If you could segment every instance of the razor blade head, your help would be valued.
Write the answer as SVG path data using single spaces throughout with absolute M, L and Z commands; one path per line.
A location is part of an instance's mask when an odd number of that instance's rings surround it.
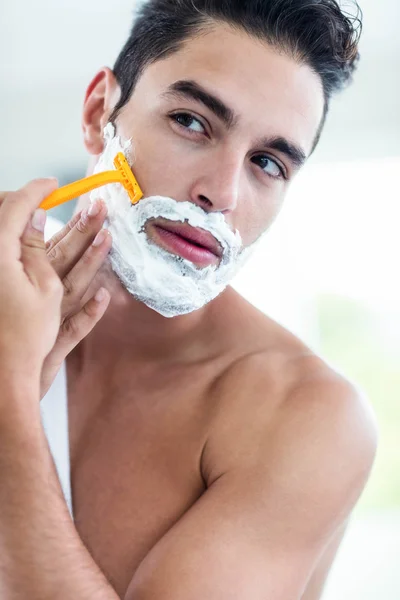
M 143 196 L 143 193 L 123 153 L 119 152 L 114 160 L 114 164 L 116 168 L 120 173 L 122 175 L 124 188 L 126 189 L 130 197 L 132 204 L 135 204 L 139 202 Z

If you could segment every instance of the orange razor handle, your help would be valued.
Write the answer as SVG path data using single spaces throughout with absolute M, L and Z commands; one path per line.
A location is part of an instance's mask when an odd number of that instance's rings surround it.
M 107 171 L 96 174 L 59 188 L 53 192 L 41 203 L 40 208 L 48 210 L 76 198 L 97 188 L 113 183 L 118 183 L 122 184 L 128 193 L 131 200 L 132 204 L 136 204 L 143 197 L 143 193 L 123 153 L 118 153 L 114 160 L 116 171 Z

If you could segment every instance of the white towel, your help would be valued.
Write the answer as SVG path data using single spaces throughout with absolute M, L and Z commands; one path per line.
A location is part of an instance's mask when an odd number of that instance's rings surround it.
M 70 468 L 69 435 L 68 428 L 68 409 L 67 390 L 66 367 L 64 363 L 52 385 L 48 392 L 41 402 L 41 415 L 43 425 L 57 470 L 62 490 L 71 515 L 73 519 Z
M 48 392 L 41 402 L 41 414 L 43 426 L 49 443 L 50 448 L 57 470 L 60 482 L 70 513 L 73 519 L 70 468 L 69 435 L 68 428 L 68 403 L 66 369 L 65 362 Z M 46 224 L 45 237 L 46 240 L 56 233 L 63 227 L 63 223 L 53 218 L 49 217 Z

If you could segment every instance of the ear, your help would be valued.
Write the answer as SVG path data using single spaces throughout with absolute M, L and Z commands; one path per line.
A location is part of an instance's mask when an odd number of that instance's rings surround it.
M 120 88 L 113 73 L 109 68 L 105 67 L 94 77 L 87 90 L 83 109 L 82 122 L 82 127 L 85 146 L 89 153 L 95 155 L 101 154 L 104 148 L 103 131 L 116 104 L 120 96 Z

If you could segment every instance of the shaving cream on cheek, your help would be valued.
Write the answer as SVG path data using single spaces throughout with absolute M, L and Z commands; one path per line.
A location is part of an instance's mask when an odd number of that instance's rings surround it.
M 241 238 L 238 232 L 233 233 L 221 213 L 209 213 L 190 202 L 178 202 L 170 198 L 158 196 L 142 199 L 137 205 L 132 205 L 128 194 L 121 184 L 111 184 L 103 187 L 102 196 L 108 207 L 108 218 L 104 226 L 112 233 L 113 241 L 110 259 L 113 270 L 127 290 L 136 298 L 165 317 L 173 317 L 190 313 L 201 308 L 220 294 L 228 285 L 250 254 L 249 249 L 243 250 Z M 150 240 L 145 231 L 146 224 L 151 220 L 160 217 L 176 222 L 185 222 L 192 226 L 210 232 L 223 248 L 223 256 L 218 266 L 211 266 L 201 269 L 188 260 L 172 254 Z M 115 168 L 113 162 L 118 152 L 123 152 L 132 165 L 132 146 L 130 141 L 124 142 L 116 135 L 113 124 L 108 124 L 104 131 L 105 147 L 95 169 L 95 173 Z M 98 192 L 91 192 L 91 202 L 98 198 Z

